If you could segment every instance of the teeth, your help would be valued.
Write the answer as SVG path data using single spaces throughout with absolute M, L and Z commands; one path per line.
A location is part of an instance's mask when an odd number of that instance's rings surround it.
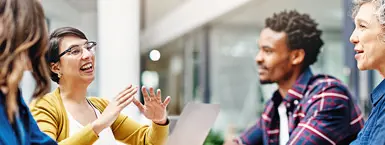
M 82 67 L 80 68 L 83 69 L 90 69 L 92 66 L 92 64 L 89 64 L 85 65 Z

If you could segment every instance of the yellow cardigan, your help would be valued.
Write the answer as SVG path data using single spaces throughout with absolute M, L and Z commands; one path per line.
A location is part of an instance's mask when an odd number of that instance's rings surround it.
M 71 136 L 69 136 L 69 123 L 66 111 L 61 98 L 59 88 L 52 92 L 47 94 L 41 98 L 33 100 L 29 106 L 33 116 L 41 130 L 59 143 L 59 145 L 85 145 L 92 144 L 98 139 L 98 135 L 93 131 L 91 124 L 86 125 L 82 130 Z M 116 139 L 126 144 L 139 145 L 161 145 L 165 143 L 167 139 L 168 135 L 168 125 L 163 126 L 152 123 L 152 126 L 150 127 L 146 125 L 141 125 L 133 120 L 124 115 L 120 114 L 113 124 L 110 126 Z M 108 101 L 104 99 L 95 97 L 89 97 L 90 102 L 101 112 L 107 107 Z

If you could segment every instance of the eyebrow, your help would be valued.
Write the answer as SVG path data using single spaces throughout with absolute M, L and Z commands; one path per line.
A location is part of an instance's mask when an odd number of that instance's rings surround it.
M 266 45 L 262 45 L 261 48 L 262 49 L 266 49 L 271 50 L 274 49 L 270 46 Z
M 357 18 L 356 20 L 359 24 L 359 22 L 363 23 L 361 22 L 365 23 L 369 23 L 367 21 L 361 18 Z
M 87 41 L 83 44 L 74 44 L 69 46 L 68 49 L 72 49 L 73 47 L 83 45 L 89 42 L 90 41 Z

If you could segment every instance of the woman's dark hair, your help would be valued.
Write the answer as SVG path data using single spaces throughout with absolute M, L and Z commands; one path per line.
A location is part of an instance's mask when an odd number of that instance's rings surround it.
M 84 39 L 88 40 L 84 33 L 78 29 L 71 27 L 62 27 L 53 31 L 50 36 L 49 40 L 49 44 L 48 53 L 46 54 L 46 58 L 48 66 L 51 66 L 51 63 L 55 63 L 59 62 L 60 58 L 59 57 L 59 47 L 61 43 L 61 40 L 66 36 L 73 36 L 81 38 L 79 39 Z M 59 80 L 58 74 L 54 73 L 51 69 L 50 72 L 51 80 L 59 84 Z
M 305 55 L 303 66 L 304 68 L 309 66 L 313 64 L 313 63 L 317 61 L 317 57 L 320 51 L 320 49 L 324 43 L 321 38 L 322 31 L 316 28 L 318 24 L 307 14 L 301 14 L 294 10 L 288 12 L 286 11 L 280 12 L 282 13 L 275 14 L 271 17 L 266 19 L 265 23 L 265 27 L 266 27 L 278 32 L 285 32 L 287 36 L 287 44 L 290 49 L 304 49 Z
M 31 67 L 33 76 L 36 81 L 36 86 L 32 97 L 35 98 L 45 95 L 50 89 L 50 83 L 48 69 L 44 56 L 47 51 L 48 35 L 44 12 L 40 2 L 40 0 L 0 0 L 0 81 L 0 87 L 3 94 L 4 92 L 6 103 L 6 112 L 9 120 L 12 124 L 14 120 L 14 115 L 18 110 L 17 98 L 19 92 L 18 85 L 22 78 L 24 70 L 28 67 Z

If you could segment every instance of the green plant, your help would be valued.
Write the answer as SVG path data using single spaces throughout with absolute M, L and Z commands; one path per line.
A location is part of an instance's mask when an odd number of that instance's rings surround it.
M 222 136 L 219 132 L 217 132 L 210 130 L 209 134 L 208 135 L 205 140 L 204 144 L 202 145 L 223 145 L 224 141 L 223 137 Z

